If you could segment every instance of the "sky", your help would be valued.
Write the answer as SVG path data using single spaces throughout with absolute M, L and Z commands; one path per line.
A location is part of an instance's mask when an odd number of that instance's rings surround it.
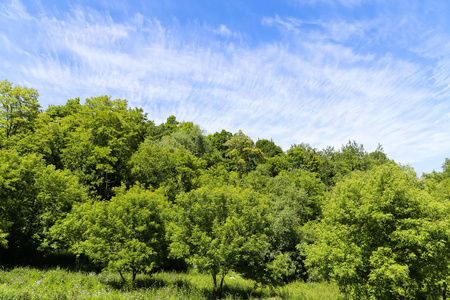
M 294 144 L 307 143 L 319 150 L 329 146 L 339 149 L 350 141 L 362 144 L 367 151 L 374 151 L 380 143 L 388 157 L 404 165 L 410 164 L 420 176 L 423 172 L 440 171 L 446 157 L 450 157 L 450 0 L 405 1 L 377 0 L 226 0 L 162 0 L 158 1 L 78 0 L 0 0 L 0 80 L 6 79 L 14 84 L 38 89 L 40 105 L 45 109 L 50 105 L 64 105 L 68 99 L 93 97 L 105 95 L 128 100 L 130 107 L 142 107 L 150 120 L 160 125 L 172 114 L 180 121 L 191 121 L 198 125 L 208 134 L 224 129 L 233 133 L 241 130 L 255 141 L 259 139 L 271 139 L 285 150 Z

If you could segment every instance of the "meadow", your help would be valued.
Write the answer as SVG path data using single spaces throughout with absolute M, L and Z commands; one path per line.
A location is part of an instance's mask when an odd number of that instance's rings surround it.
M 342 299 L 337 286 L 329 283 L 293 282 L 281 287 L 266 287 L 258 285 L 253 281 L 241 278 L 238 273 L 232 273 L 227 277 L 222 297 L 217 297 L 211 288 L 212 284 L 212 278 L 193 269 L 188 272 L 160 272 L 149 275 L 143 274 L 138 275 L 134 284 L 123 283 L 119 275 L 115 273 L 76 272 L 58 268 L 45 270 L 26 267 L 0 270 L 0 299 L 139 299 L 214 299 L 218 298 L 229 299 L 329 299 Z

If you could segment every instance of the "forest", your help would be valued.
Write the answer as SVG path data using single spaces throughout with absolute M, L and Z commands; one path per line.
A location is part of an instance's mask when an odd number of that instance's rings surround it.
M 329 147 L 321 150 L 295 140 L 286 152 L 269 138 L 254 140 L 241 131 L 234 133 L 225 130 L 207 135 L 197 124 L 170 116 L 163 124 L 155 124 L 142 108 L 130 108 L 127 101 L 106 96 L 67 100 L 66 105 L 51 105 L 44 109 L 40 106 L 38 91 L 30 87 L 22 87 L 5 80 L 0 83 L 0 267 L 4 272 L 22 266 L 71 268 L 78 270 L 115 273 L 123 283 L 132 286 L 140 275 L 157 276 L 163 271 L 188 272 L 193 269 L 208 276 L 212 293 L 220 297 L 232 275 L 251 280 L 258 286 L 278 287 L 295 281 L 334 283 L 346 299 L 447 299 L 450 276 L 450 159 L 445 159 L 441 171 L 418 176 L 411 167 L 398 164 L 386 156 L 381 145 L 371 152 L 355 141 L 345 141 L 340 149 Z M 0 275 L 0 286 L 6 282 Z

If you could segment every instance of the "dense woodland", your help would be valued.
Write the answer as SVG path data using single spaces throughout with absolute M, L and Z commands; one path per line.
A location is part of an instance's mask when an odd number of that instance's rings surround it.
M 253 140 L 243 132 L 232 133 L 225 130 L 207 135 L 198 125 L 171 117 L 161 124 L 155 124 L 141 108 L 129 108 L 127 101 L 106 96 L 68 100 L 64 106 L 51 105 L 45 110 L 39 105 L 38 92 L 32 88 L 17 86 L 6 80 L 0 83 L 0 261 L 6 267 L 25 265 L 72 265 L 80 269 L 107 270 L 119 273 L 123 281 L 133 282 L 139 273 L 151 274 L 159 270 L 186 270 L 191 267 L 212 276 L 215 291 L 220 294 L 229 272 L 236 272 L 263 285 L 282 285 L 294 280 L 335 282 L 348 298 L 399 299 L 447 299 L 447 283 L 450 278 L 450 159 L 445 159 L 442 172 L 434 172 L 418 178 L 410 167 L 398 165 L 387 157 L 381 146 L 369 153 L 361 144 L 351 141 L 339 148 L 316 149 L 305 143 L 294 144 L 285 152 L 270 139 Z

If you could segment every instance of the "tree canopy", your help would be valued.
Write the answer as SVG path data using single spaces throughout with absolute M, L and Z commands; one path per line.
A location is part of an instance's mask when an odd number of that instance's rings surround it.
M 305 246 L 306 262 L 311 274 L 318 278 L 335 280 L 348 296 L 355 299 L 368 298 L 384 299 L 393 298 L 417 299 L 427 295 L 438 296 L 446 287 L 446 280 L 450 271 L 448 263 L 450 250 L 447 242 L 450 237 L 448 229 L 450 203 L 431 197 L 411 171 L 405 170 L 394 164 L 387 164 L 375 168 L 368 172 L 356 172 L 351 174 L 338 184 L 324 206 L 323 219 L 315 228 L 316 243 Z
M 372 153 L 355 141 L 350 141 L 338 148 L 317 149 L 306 143 L 295 141 L 286 152 L 270 139 L 259 139 L 255 142 L 241 130 L 233 133 L 224 129 L 209 135 L 197 124 L 170 116 L 162 124 L 155 124 L 141 108 L 130 108 L 127 100 L 103 96 L 69 100 L 63 105 L 52 105 L 41 111 L 37 90 L 14 85 L 6 80 L 0 83 L 0 265 L 33 265 L 41 261 L 51 265 L 51 255 L 66 255 L 87 268 L 97 268 L 118 272 L 124 281 L 134 281 L 138 273 L 149 274 L 163 268 L 195 268 L 210 275 L 216 292 L 222 291 L 226 276 L 231 270 L 260 284 L 275 285 L 297 280 L 328 280 L 336 282 L 349 299 L 447 299 L 450 265 L 449 249 L 450 233 L 450 159 L 445 159 L 441 172 L 433 172 L 418 178 L 410 167 L 401 166 L 389 159 L 380 144 Z

